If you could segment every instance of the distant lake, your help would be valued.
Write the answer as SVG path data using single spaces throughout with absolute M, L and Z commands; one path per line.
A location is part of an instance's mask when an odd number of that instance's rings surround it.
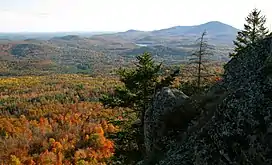
M 138 46 L 142 47 L 146 47 L 148 45 L 144 44 L 135 44 Z

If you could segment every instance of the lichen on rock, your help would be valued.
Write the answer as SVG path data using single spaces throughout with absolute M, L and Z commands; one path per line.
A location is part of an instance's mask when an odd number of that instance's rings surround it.
M 188 97 L 180 97 L 182 101 L 178 102 L 177 96 L 182 92 L 165 88 L 155 96 L 152 106 L 146 114 L 145 133 L 145 143 L 147 150 L 147 154 L 151 154 L 156 144 L 163 152 L 156 163 L 159 165 L 206 165 L 210 164 L 217 165 L 240 164 L 265 165 L 272 164 L 272 83 L 271 78 L 272 38 L 268 38 L 261 41 L 254 46 L 247 47 L 244 52 L 236 56 L 226 65 L 223 80 L 220 84 L 220 90 L 224 89 L 222 93 L 217 99 L 212 102 L 216 105 L 209 106 L 205 101 L 204 107 L 209 107 L 208 111 L 209 115 L 205 117 L 205 113 L 202 112 L 198 118 L 195 126 L 187 126 L 187 130 L 183 132 L 187 133 L 187 137 L 183 140 L 168 135 L 169 128 L 164 127 L 168 117 L 178 118 L 176 116 L 181 115 L 183 111 L 189 111 L 191 104 L 188 104 Z M 218 84 L 208 92 L 207 96 L 215 94 L 218 91 L 216 87 Z M 192 131 L 192 128 L 197 128 Z

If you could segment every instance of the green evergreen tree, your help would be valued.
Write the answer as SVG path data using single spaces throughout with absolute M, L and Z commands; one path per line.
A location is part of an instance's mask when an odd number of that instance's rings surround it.
M 266 21 L 266 17 L 262 15 L 261 16 L 261 11 L 255 8 L 251 12 L 246 18 L 246 24 L 244 24 L 244 29 L 238 32 L 237 36 L 235 41 L 233 41 L 235 47 L 234 51 L 235 52 L 230 54 L 230 57 L 232 57 L 236 56 L 238 52 L 242 51 L 247 45 L 254 43 L 258 40 L 265 38 L 268 34 L 269 32 L 267 28 L 265 26 Z
M 136 67 L 129 69 L 120 69 L 116 72 L 119 75 L 121 82 L 125 85 L 116 87 L 113 94 L 109 94 L 103 95 L 100 99 L 104 106 L 115 107 L 128 107 L 137 112 L 138 118 L 141 120 L 140 137 L 143 137 L 143 132 L 144 116 L 147 109 L 150 103 L 155 92 L 159 89 L 166 86 L 170 86 L 175 78 L 179 73 L 177 70 L 171 74 L 161 79 L 162 68 L 162 64 L 156 64 L 152 57 L 151 53 L 144 53 L 144 54 L 137 56 L 137 63 L 134 63 Z
M 119 75 L 121 82 L 125 85 L 116 87 L 113 94 L 103 95 L 100 100 L 104 106 L 115 107 L 128 107 L 136 111 L 141 119 L 143 119 L 144 114 L 148 107 L 153 95 L 158 88 L 160 88 L 171 85 L 172 81 L 173 81 L 175 76 L 177 76 L 179 72 L 176 71 L 170 75 L 161 80 L 158 78 L 161 76 L 162 68 L 162 64 L 156 64 L 152 57 L 151 53 L 147 53 L 137 56 L 137 63 L 135 63 L 136 68 L 128 69 L 121 68 L 117 71 L 118 77 Z
M 138 112 L 143 112 L 147 109 L 147 105 L 150 100 L 151 96 L 154 92 L 155 84 L 157 81 L 158 74 L 160 70 L 161 65 L 155 63 L 152 59 L 150 53 L 145 53 L 142 55 L 137 57 L 138 63 L 136 63 L 136 68 L 130 69 L 125 69 L 123 68 L 118 70 L 117 73 L 120 77 L 121 82 L 123 82 L 125 86 L 120 86 L 116 87 L 113 95 L 104 95 L 101 99 L 102 103 L 106 106 L 115 107 L 128 107 Z M 138 114 L 141 115 L 143 114 Z

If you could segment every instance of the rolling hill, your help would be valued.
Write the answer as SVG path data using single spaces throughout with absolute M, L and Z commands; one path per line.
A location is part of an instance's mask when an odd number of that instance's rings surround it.
M 72 33 L 58 33 L 54 36 L 53 34 L 34 34 L 30 33 L 24 34 L 14 34 L 10 35 L 6 34 L 6 38 L 13 38 L 11 39 L 0 39 L 0 75 L 16 75 L 33 73 L 37 74 L 60 73 L 89 73 L 108 72 L 114 68 L 126 65 L 130 65 L 131 60 L 137 55 L 147 51 L 152 53 L 157 61 L 164 61 L 169 64 L 175 63 L 175 64 L 183 62 L 187 60 L 187 56 L 191 54 L 196 48 L 195 41 L 206 28 L 208 35 L 208 41 L 215 47 L 214 56 L 216 60 L 224 61 L 228 61 L 228 54 L 232 49 L 232 42 L 238 30 L 226 24 L 217 21 L 213 21 L 204 24 L 192 26 L 179 26 L 153 31 L 140 31 L 132 29 L 124 32 L 90 35 L 94 33 L 88 33 L 85 37 L 83 34 L 79 35 Z

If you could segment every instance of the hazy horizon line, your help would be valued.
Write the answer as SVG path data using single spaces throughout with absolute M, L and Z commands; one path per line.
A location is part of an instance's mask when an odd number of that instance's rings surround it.
M 133 30 L 147 32 L 159 30 L 166 29 L 168 28 L 155 29 L 151 30 L 142 30 L 134 28 L 132 28 L 125 30 L 109 31 L 105 30 L 106 31 L 101 30 L 101 31 L 96 30 L 92 31 L 79 31 L 81 30 L 75 31 L 8 31 L 10 32 L 4 31 L 0 31 L 1 34 L 8 34 L 12 33 L 10 34 L 21 33 L 110 33 L 125 32 L 131 30 Z M 212 22 L 219 22 L 240 30 L 240 29 L 232 25 L 219 21 L 207 21 L 209 22 L 199 23 L 201 24 L 187 25 L 178 25 L 167 27 L 170 28 L 181 26 L 185 26 L 183 27 L 190 26 L 197 26 L 205 24 Z

